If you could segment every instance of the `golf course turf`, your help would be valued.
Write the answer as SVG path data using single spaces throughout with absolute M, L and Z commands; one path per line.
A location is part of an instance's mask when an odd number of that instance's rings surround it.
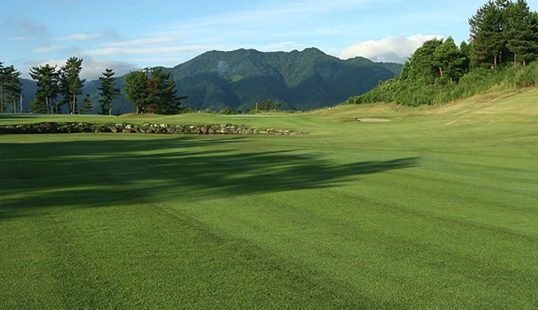
M 538 309 L 538 89 L 528 89 L 518 93 L 505 91 L 437 107 L 408 108 L 390 105 L 348 105 L 306 113 L 263 115 L 231 115 L 190 114 L 175 116 L 48 116 L 30 117 L 0 116 L 0 124 L 56 120 L 126 122 L 144 122 L 188 124 L 221 123 L 244 124 L 252 128 L 278 128 L 307 133 L 303 136 L 252 135 L 67 134 L 0 135 L 0 309 L 362 309 Z

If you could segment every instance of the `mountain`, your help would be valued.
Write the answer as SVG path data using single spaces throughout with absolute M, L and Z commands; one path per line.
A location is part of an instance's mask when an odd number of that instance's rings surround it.
M 333 106 L 345 101 L 351 96 L 365 93 L 378 85 L 379 81 L 390 79 L 399 74 L 402 65 L 390 63 L 376 63 L 361 57 L 345 60 L 330 56 L 315 48 L 308 48 L 303 51 L 281 52 L 271 52 L 265 53 L 250 49 L 242 49 L 230 52 L 216 51 L 207 52 L 189 61 L 167 70 L 171 72 L 177 86 L 179 94 L 185 94 L 189 96 L 183 103 L 193 109 L 208 109 L 217 111 L 226 107 L 244 111 L 254 108 L 256 102 L 268 100 L 281 103 L 284 110 L 310 110 L 327 106 Z
M 351 97 L 363 94 L 377 86 L 380 81 L 391 79 L 401 71 L 402 65 L 394 63 L 376 63 L 361 57 L 345 60 L 328 55 L 315 48 L 308 48 L 302 51 L 282 52 L 261 52 L 250 49 L 241 49 L 229 52 L 217 51 L 209 51 L 173 68 L 162 68 L 171 73 L 171 77 L 175 80 L 179 95 L 189 95 L 182 105 L 195 110 L 203 110 L 220 111 L 227 107 L 237 111 L 246 111 L 254 108 L 256 103 L 268 100 L 281 103 L 281 110 L 309 110 L 337 105 Z M 89 94 L 95 108 L 90 113 L 99 113 L 98 92 L 99 80 L 85 82 L 84 94 Z M 113 114 L 121 114 L 134 112 L 135 108 L 122 94 L 113 104 Z M 35 95 L 35 81 L 24 80 L 24 101 L 25 111 L 29 110 L 28 105 Z M 125 83 L 125 76 L 117 77 L 116 86 L 123 90 Z M 81 106 L 85 96 L 79 96 L 79 103 Z

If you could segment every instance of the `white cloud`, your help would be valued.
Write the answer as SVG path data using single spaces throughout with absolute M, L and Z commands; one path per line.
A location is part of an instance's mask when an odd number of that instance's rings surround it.
M 181 40 L 177 38 L 172 36 L 166 36 L 168 37 L 156 38 L 146 38 L 134 40 L 124 41 L 118 42 L 114 42 L 103 44 L 103 46 L 113 46 L 117 47 L 136 46 L 150 45 L 163 44 L 176 42 Z
M 359 56 L 364 57 L 376 62 L 392 62 L 403 63 L 426 41 L 435 38 L 442 39 L 442 36 L 417 34 L 409 37 L 398 36 L 394 37 L 388 37 L 377 41 L 373 40 L 363 42 L 359 42 L 347 48 L 341 53 L 340 58 L 347 59 Z
M 20 36 L 12 38 L 9 40 L 14 41 L 27 41 L 32 39 L 31 37 L 25 36 Z
M 46 53 L 58 51 L 63 50 L 69 48 L 65 46 L 55 45 L 50 45 L 48 46 L 40 47 L 33 50 L 32 51 L 32 52 L 37 53 Z
M 131 71 L 134 71 L 140 69 L 137 65 L 132 63 L 112 60 L 93 60 L 89 58 L 85 58 L 82 65 L 83 67 L 80 77 L 89 81 L 97 80 L 107 68 L 114 70 L 116 78 L 126 74 Z
M 204 51 L 222 48 L 222 46 L 191 45 L 184 46 L 166 46 L 160 47 L 138 48 L 104 48 L 100 49 L 86 50 L 81 52 L 82 55 L 94 56 L 115 55 L 155 55 L 170 54 L 192 52 Z
M 107 68 L 113 69 L 117 78 L 131 71 L 135 71 L 141 68 L 133 63 L 111 60 L 102 59 L 98 60 L 94 60 L 90 58 L 83 58 L 82 69 L 80 77 L 89 81 L 97 80 Z M 28 68 L 32 67 L 41 66 L 48 64 L 53 67 L 60 68 L 66 64 L 66 59 L 35 59 L 25 62 L 25 64 Z M 27 73 L 28 70 L 23 70 L 23 77 L 26 78 L 31 78 Z
M 79 34 L 73 34 L 66 37 L 58 38 L 57 39 L 57 40 L 64 41 L 83 40 L 87 40 L 101 38 L 102 36 L 102 34 L 89 34 L 81 33 Z
M 270 44 L 260 47 L 259 49 L 263 51 L 286 50 L 289 49 L 298 49 L 302 47 L 303 45 L 296 42 L 290 41 L 288 42 L 282 42 Z

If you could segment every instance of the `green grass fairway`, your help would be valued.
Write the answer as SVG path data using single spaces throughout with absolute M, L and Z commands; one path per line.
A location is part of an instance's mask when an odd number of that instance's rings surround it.
M 196 114 L 162 117 L 148 115 L 115 117 L 89 116 L 22 117 L 0 116 L 1 124 L 54 120 L 102 122 L 144 122 L 188 124 L 223 123 L 244 124 L 252 128 L 278 128 L 306 132 L 307 136 L 227 135 L 74 134 L 0 135 L 0 309 L 538 309 L 538 89 L 530 89 L 519 92 L 498 92 L 439 107 L 408 108 L 389 105 L 344 106 L 307 113 L 264 115 L 218 115 Z

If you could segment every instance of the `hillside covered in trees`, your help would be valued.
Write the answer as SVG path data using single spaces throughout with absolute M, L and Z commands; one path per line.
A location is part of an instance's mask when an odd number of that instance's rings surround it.
M 312 47 L 303 51 L 281 52 L 262 52 L 242 49 L 230 52 L 214 51 L 207 52 L 187 62 L 170 69 L 178 88 L 178 93 L 188 95 L 185 104 L 191 108 L 202 110 L 208 109 L 218 111 L 228 108 L 245 111 L 255 108 L 255 102 L 270 101 L 281 104 L 283 110 L 310 110 L 326 106 L 334 106 L 346 100 L 350 96 L 367 92 L 376 86 L 380 80 L 387 80 L 400 73 L 401 65 L 389 63 L 375 63 L 361 57 L 345 60 L 330 56 Z
M 469 42 L 463 42 L 458 46 L 451 37 L 426 41 L 404 64 L 401 74 L 389 80 L 380 82 L 376 88 L 365 94 L 349 98 L 347 103 L 394 102 L 398 104 L 414 106 L 429 104 L 443 103 L 477 94 L 497 85 L 512 87 L 530 86 L 538 83 L 538 65 L 535 61 L 538 57 L 538 13 L 531 11 L 525 0 L 509 1 L 505 0 L 487 1 L 475 14 L 469 18 L 470 34 Z

